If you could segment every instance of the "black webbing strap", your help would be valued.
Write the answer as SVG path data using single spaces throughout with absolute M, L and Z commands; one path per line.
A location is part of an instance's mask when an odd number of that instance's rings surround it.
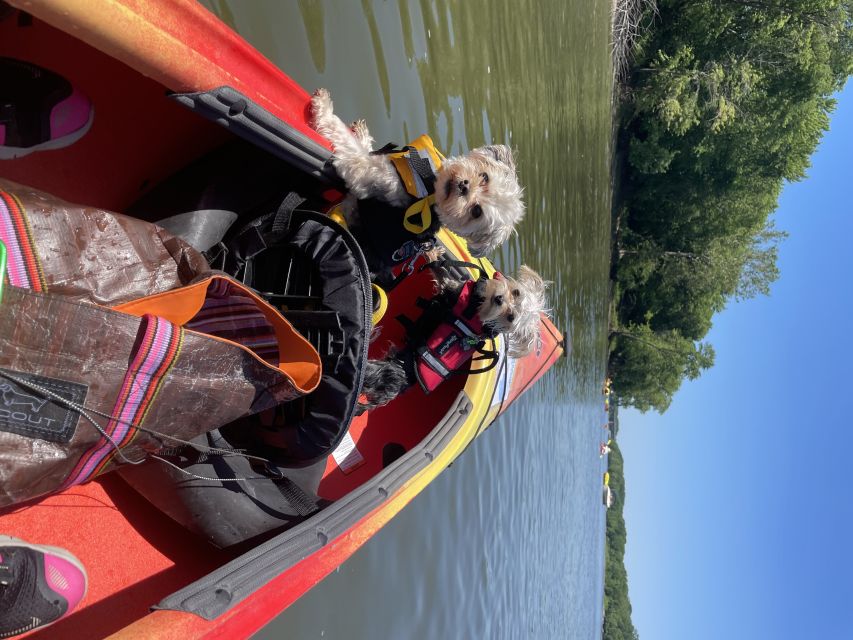
M 283 477 L 280 479 L 274 479 L 273 482 L 281 494 L 300 516 L 309 516 L 319 510 L 319 505 L 305 492 L 300 487 L 287 477 Z
M 276 212 L 271 226 L 270 233 L 273 238 L 277 238 L 284 234 L 289 228 L 290 223 L 293 211 L 306 200 L 295 192 L 289 192 L 279 206 Z
M 488 277 L 484 274 L 486 273 L 482 266 L 467 261 L 450 259 L 450 258 L 443 257 L 425 264 L 420 267 L 421 271 L 428 268 L 433 269 L 451 267 L 476 269 L 479 273 L 479 278 Z
M 377 150 L 370 152 L 370 155 L 388 155 L 394 153 L 399 153 L 408 152 L 409 155 L 407 159 L 410 165 L 421 179 L 426 187 L 429 193 L 434 193 L 434 185 L 436 176 L 429 159 L 420 156 L 419 151 L 416 147 L 409 145 L 401 148 L 394 143 L 388 143 Z
M 422 180 L 429 193 L 435 193 L 434 185 L 436 178 L 435 173 L 429 160 L 420 156 L 417 151 L 413 149 L 410 153 L 408 160 L 410 165 Z
M 480 356 L 473 357 L 471 360 L 472 363 L 477 361 L 492 360 L 487 366 L 475 370 L 470 367 L 466 369 L 458 369 L 450 372 L 451 375 L 458 375 L 462 374 L 467 375 L 472 375 L 486 373 L 496 367 L 499 361 L 499 355 L 496 351 L 479 348 Z
M 228 244 L 229 251 L 225 256 L 223 270 L 229 273 L 235 274 L 235 278 L 242 270 L 242 282 L 251 283 L 253 279 L 253 271 L 252 267 L 254 257 L 266 249 L 267 245 L 260 230 L 257 226 L 251 226 L 243 231 Z
M 417 151 L 416 147 L 409 145 L 401 146 L 393 142 L 389 142 L 379 149 L 371 151 L 369 155 L 387 155 L 393 153 L 399 153 Z
M 275 212 L 256 218 L 226 243 L 222 241 L 205 253 L 208 263 L 215 269 L 219 269 L 249 284 L 253 281 L 253 263 L 256 256 L 267 249 L 269 245 L 280 240 L 288 232 L 293 212 L 306 200 L 294 192 L 289 192 L 280 204 Z
M 464 318 L 470 321 L 477 315 L 482 299 L 479 295 L 475 295 L 473 291 L 469 296 L 469 299 L 461 314 Z
M 403 314 L 399 314 L 395 319 L 402 325 L 406 332 L 407 336 L 412 334 L 415 329 L 415 322 L 411 319 Z
M 402 151 L 396 143 L 391 143 L 389 142 L 379 149 L 370 152 L 370 155 L 386 155 Z

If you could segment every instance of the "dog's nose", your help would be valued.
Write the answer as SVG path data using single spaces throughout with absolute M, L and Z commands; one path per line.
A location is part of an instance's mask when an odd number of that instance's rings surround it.
M 469 190 L 468 184 L 469 186 L 469 182 L 466 178 L 466 180 L 462 180 L 458 182 L 458 189 L 462 196 L 463 195 L 467 195 L 467 194 Z

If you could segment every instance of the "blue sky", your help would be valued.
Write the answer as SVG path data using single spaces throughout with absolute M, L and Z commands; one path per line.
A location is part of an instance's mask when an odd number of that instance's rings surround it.
M 853 466 L 853 425 L 850 416 L 853 376 L 853 101 L 853 83 L 847 83 L 805 180 L 785 186 L 775 218 L 777 228 L 790 234 L 779 250 L 780 276 L 769 296 L 733 304 L 717 316 L 707 339 L 716 347 L 716 365 L 697 380 L 683 384 L 665 415 L 621 410 L 618 440 L 625 457 L 627 550 L 626 559 L 634 621 L 642 640 L 725 640 L 853 638 L 853 550 L 853 498 L 850 477 Z

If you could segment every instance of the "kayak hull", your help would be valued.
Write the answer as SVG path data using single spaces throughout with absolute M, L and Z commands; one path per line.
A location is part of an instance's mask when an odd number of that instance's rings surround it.
M 365 462 L 348 472 L 330 455 L 319 494 L 334 503 L 315 519 L 253 548 L 222 550 L 209 547 L 143 500 L 118 477 L 107 477 L 0 515 L 0 531 L 38 543 L 64 546 L 81 558 L 89 573 L 90 592 L 77 612 L 33 637 L 56 638 L 245 638 L 257 631 L 352 555 L 462 453 L 468 445 L 559 359 L 564 350 L 563 335 L 543 316 L 541 341 L 532 355 L 519 360 L 509 358 L 498 337 L 501 364 L 491 371 L 445 384 L 426 403 L 417 390 L 389 406 L 385 418 L 364 416 L 354 420 L 349 433 Z M 330 145 L 307 126 L 308 93 L 200 5 L 186 0 L 163 2 L 120 0 L 34 0 L 12 3 L 35 17 L 28 29 L 0 21 L 0 55 L 20 57 L 64 75 L 92 99 L 96 113 L 91 131 L 73 146 L 0 163 L 0 175 L 73 201 L 123 212 L 161 182 L 235 136 L 226 128 L 205 120 L 164 95 L 168 92 L 208 92 L 227 85 L 322 147 Z M 390 424 L 404 418 L 413 424 L 402 458 L 386 465 L 377 451 L 391 430 Z M 245 592 L 231 587 L 252 567 L 267 564 L 261 586 Z M 442 230 L 441 240 L 457 258 L 472 260 L 463 241 Z M 284 547 L 300 542 L 301 556 L 283 557 Z M 491 273 L 491 264 L 480 262 Z

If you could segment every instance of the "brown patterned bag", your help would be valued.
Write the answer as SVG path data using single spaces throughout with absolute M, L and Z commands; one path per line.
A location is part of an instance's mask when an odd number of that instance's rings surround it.
M 321 368 L 318 353 L 274 308 L 237 282 L 209 271 L 204 258 L 188 245 L 154 225 L 114 213 L 69 204 L 29 188 L 0 179 L 0 237 L 8 248 L 7 284 L 0 308 L 0 506 L 16 503 L 86 481 L 116 465 L 143 460 L 148 453 L 174 445 L 171 436 L 186 440 L 247 415 L 262 411 L 311 391 L 319 383 Z

